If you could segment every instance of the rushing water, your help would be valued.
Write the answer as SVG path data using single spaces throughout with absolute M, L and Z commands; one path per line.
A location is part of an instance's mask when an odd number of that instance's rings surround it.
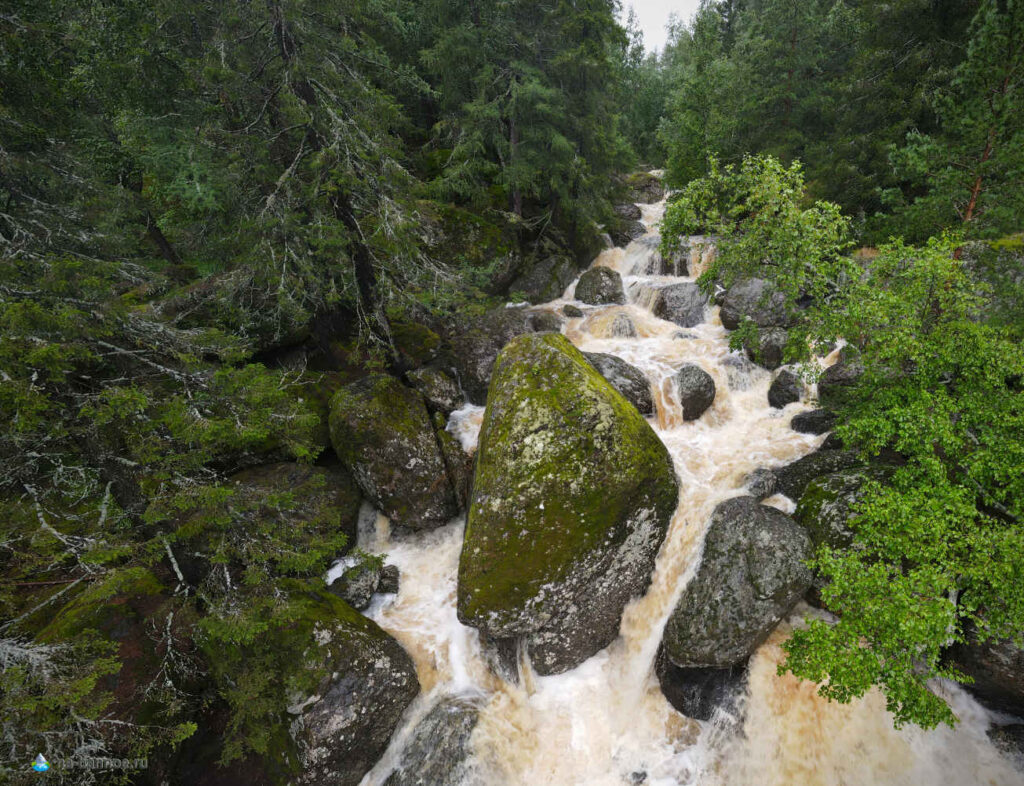
M 624 306 L 582 307 L 585 316 L 570 320 L 562 330 L 579 349 L 617 355 L 646 372 L 658 409 L 650 423 L 671 452 L 680 481 L 680 501 L 659 555 L 650 590 L 626 609 L 617 641 L 567 674 L 538 678 L 524 662 L 520 685 L 506 683 L 487 670 L 476 631 L 459 624 L 455 613 L 456 578 L 464 521 L 416 537 L 390 540 L 386 519 L 369 512 L 361 524 L 360 545 L 368 551 L 383 552 L 402 570 L 398 596 L 378 596 L 368 614 L 402 643 L 415 661 L 423 693 L 410 708 L 385 757 L 364 779 L 363 786 L 381 784 L 392 770 L 414 726 L 439 699 L 449 695 L 472 696 L 484 708 L 472 739 L 473 758 L 466 786 L 592 786 L 714 784 L 725 786 L 906 784 L 910 786 L 1024 783 L 1024 777 L 1003 760 L 985 737 L 989 715 L 956 685 L 940 685 L 961 720 L 956 729 L 896 731 L 879 693 L 842 707 L 817 697 L 815 685 L 777 674 L 782 640 L 810 609 L 800 607 L 753 656 L 742 721 L 721 713 L 709 722 L 697 722 L 676 712 L 661 695 L 652 664 L 666 619 L 699 560 L 705 528 L 714 505 L 741 492 L 746 475 L 758 467 L 779 467 L 815 449 L 823 438 L 792 432 L 788 422 L 805 404 L 773 410 L 766 400 L 771 375 L 730 352 L 717 307 L 708 307 L 704 324 L 687 330 L 653 316 L 649 309 L 656 286 L 691 279 L 648 275 L 656 245 L 652 240 L 664 205 L 641 205 L 650 234 L 624 249 L 607 249 L 593 262 L 621 273 L 630 301 Z M 687 362 L 699 364 L 714 377 L 718 391 L 714 406 L 696 421 L 684 423 L 671 377 Z M 484 409 L 469 405 L 452 416 L 448 427 L 469 453 L 474 450 Z M 712 250 L 698 241 L 694 243 L 689 272 L 698 274 Z M 623 313 L 635 326 L 635 337 L 620 336 Z M 561 299 L 545 306 L 554 310 L 573 300 L 574 283 Z M 790 512 L 793 501 L 776 496 L 766 501 Z

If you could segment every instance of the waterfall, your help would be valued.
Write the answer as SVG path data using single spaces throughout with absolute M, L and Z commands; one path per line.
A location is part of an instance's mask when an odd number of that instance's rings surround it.
M 369 522 L 360 533 L 361 548 L 386 555 L 402 572 L 398 596 L 377 596 L 367 614 L 398 639 L 414 659 L 423 691 L 410 708 L 386 755 L 364 779 L 363 786 L 380 786 L 394 767 L 415 725 L 441 697 L 467 696 L 484 708 L 471 740 L 473 753 L 466 786 L 598 786 L 703 784 L 727 786 L 878 784 L 1020 784 L 1024 778 L 1000 757 L 985 735 L 990 716 L 967 693 L 953 684 L 938 685 L 961 720 L 956 728 L 894 730 L 882 696 L 877 691 L 849 705 L 830 704 L 816 694 L 816 685 L 776 674 L 783 640 L 811 609 L 799 608 L 754 655 L 741 719 L 720 713 L 707 723 L 683 717 L 663 698 L 652 668 L 666 619 L 698 563 L 709 514 L 720 501 L 741 493 L 746 475 L 759 467 L 780 467 L 814 450 L 824 438 L 791 431 L 788 421 L 806 405 L 799 402 L 777 411 L 767 404 L 770 373 L 731 353 L 716 307 L 709 307 L 705 323 L 684 330 L 650 312 L 658 286 L 694 279 L 709 263 L 714 249 L 702 238 L 690 239 L 689 278 L 651 274 L 658 245 L 654 240 L 665 203 L 641 206 L 648 235 L 625 248 L 605 249 L 594 262 L 621 273 L 630 301 L 623 305 L 585 308 L 585 316 L 569 320 L 562 331 L 580 350 L 614 354 L 644 371 L 657 407 L 651 424 L 672 455 L 680 482 L 680 501 L 663 544 L 649 591 L 626 608 L 617 640 L 569 673 L 539 678 L 524 660 L 518 685 L 503 681 L 488 668 L 476 630 L 461 625 L 456 618 L 456 577 L 464 524 L 460 519 L 439 530 L 392 540 L 384 518 Z M 672 378 L 684 363 L 696 363 L 713 377 L 719 393 L 713 406 L 698 420 L 684 423 Z M 474 451 L 483 409 L 470 405 L 452 415 L 448 427 L 468 452 Z M 575 282 L 547 308 L 556 309 L 573 300 Z M 794 502 L 778 495 L 765 501 L 790 512 Z M 636 328 L 629 336 L 621 328 L 625 317 Z

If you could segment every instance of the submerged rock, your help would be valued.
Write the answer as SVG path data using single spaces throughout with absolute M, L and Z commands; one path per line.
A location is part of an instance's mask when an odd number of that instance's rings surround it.
M 633 338 L 637 336 L 637 331 L 634 323 L 628 314 L 620 312 L 616 314 L 609 328 L 609 333 L 611 337 L 620 338 Z
M 419 685 L 412 660 L 397 642 L 370 620 L 355 612 L 340 600 L 334 600 L 333 615 L 325 625 L 309 630 L 310 646 L 307 657 L 320 659 L 319 668 L 324 675 L 312 694 L 298 693 L 290 712 L 298 716 L 292 730 L 300 744 L 303 769 L 299 782 L 303 784 L 331 784 L 335 786 L 356 786 L 384 752 L 403 713 L 419 692 Z
M 644 373 L 627 362 L 611 354 L 583 352 L 584 356 L 598 371 L 606 380 L 644 415 L 654 414 L 654 406 L 649 383 Z
M 616 304 L 625 304 L 625 296 L 621 276 L 615 271 L 607 267 L 600 266 L 591 268 L 582 274 L 575 288 L 575 298 L 582 302 L 593 305 Z
M 793 319 L 788 313 L 784 294 L 780 292 L 768 281 L 756 278 L 737 281 L 725 294 L 721 304 L 720 317 L 723 326 L 731 330 L 737 329 L 744 318 L 750 318 L 759 328 L 776 327 L 787 327 L 793 324 Z
M 421 393 L 428 408 L 435 412 L 439 412 L 446 417 L 453 411 L 462 407 L 464 403 L 464 397 L 455 381 L 445 372 L 433 366 L 427 366 L 407 373 L 408 378 L 413 387 Z
M 684 420 L 688 421 L 697 419 L 713 404 L 716 393 L 716 388 L 713 378 L 697 364 L 688 364 L 683 366 L 677 374 L 676 379 Z
M 459 565 L 458 617 L 492 640 L 522 639 L 539 675 L 568 671 L 615 639 L 625 604 L 648 587 L 655 558 L 677 503 L 678 487 L 670 455 L 646 421 L 561 334 L 534 334 L 515 339 L 498 358 L 480 436 L 472 501 Z
M 769 388 L 768 395 L 769 404 L 774 408 L 782 409 L 789 404 L 800 400 L 801 385 L 800 381 L 794 373 L 788 370 L 782 370 L 774 378 Z
M 459 786 L 466 780 L 466 761 L 471 752 L 470 739 L 479 718 L 479 707 L 468 701 L 456 698 L 441 700 L 416 726 L 412 738 L 403 750 L 398 766 L 385 782 L 384 786 Z
M 660 647 L 655 664 L 655 669 L 663 695 L 676 710 L 689 717 L 699 720 L 709 721 L 718 709 L 734 715 L 737 711 L 746 687 L 747 673 L 747 663 L 729 668 L 681 668 L 673 664 L 665 654 L 664 649 Z
M 389 376 L 373 375 L 341 388 L 331 400 L 330 426 L 332 442 L 339 458 L 351 471 L 364 495 L 396 525 L 418 529 L 434 528 L 445 523 L 457 513 L 456 500 L 431 422 L 421 396 Z
M 811 541 L 804 529 L 779 510 L 759 504 L 753 497 L 745 496 L 726 500 L 715 509 L 706 537 L 702 559 L 695 576 L 684 590 L 666 625 L 663 642 L 665 653 L 674 665 L 686 668 L 728 668 L 744 663 L 778 623 L 794 606 L 811 584 L 811 573 L 804 563 L 811 555 Z
M 670 285 L 659 290 L 658 297 L 652 310 L 655 316 L 672 322 L 682 327 L 693 327 L 705 321 L 704 313 L 707 298 L 700 290 L 696 283 L 689 282 L 683 282 Z

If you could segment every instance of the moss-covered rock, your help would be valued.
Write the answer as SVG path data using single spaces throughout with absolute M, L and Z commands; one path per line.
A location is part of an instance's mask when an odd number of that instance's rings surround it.
M 883 471 L 864 468 L 854 468 L 817 477 L 809 482 L 797 505 L 794 515 L 795 520 L 807 530 L 816 549 L 823 545 L 838 549 L 847 547 L 853 542 L 853 532 L 849 524 L 854 508 L 860 497 L 859 491 L 868 479 L 882 477 Z
M 557 673 L 576 666 L 615 639 L 624 605 L 648 586 L 656 555 L 677 502 L 678 488 L 670 455 L 645 420 L 561 334 L 535 334 L 514 339 L 497 360 L 480 437 L 472 499 L 459 569 L 458 618 L 494 639 L 524 638 L 535 668 L 541 674 Z
M 627 198 L 636 203 L 652 203 L 663 199 L 665 195 L 665 188 L 660 178 L 651 172 L 635 172 L 626 176 L 624 184 L 626 189 Z
M 337 455 L 352 473 L 363 494 L 396 525 L 418 529 L 437 527 L 447 522 L 457 511 L 455 497 L 429 416 L 421 396 L 403 385 L 395 378 L 384 375 L 375 375 L 343 387 L 332 399 L 330 421 L 332 441 Z
M 435 332 L 428 327 L 419 323 L 393 320 L 391 324 L 391 337 L 400 361 L 406 368 L 413 369 L 423 366 L 436 358 L 441 349 L 441 339 Z
M 419 685 L 411 658 L 391 636 L 328 591 L 291 592 L 292 623 L 271 632 L 276 650 L 289 656 L 281 658 L 282 671 L 280 675 L 287 700 L 287 711 L 294 719 L 291 732 L 298 745 L 301 770 L 300 783 L 355 786 L 382 755 L 405 709 L 419 693 Z
M 441 369 L 433 366 L 427 366 L 407 373 L 408 378 L 413 387 L 421 393 L 427 406 L 431 411 L 440 413 L 447 417 L 453 411 L 464 405 L 464 396 L 456 383 L 451 376 Z
M 511 292 L 518 292 L 529 302 L 535 304 L 543 303 L 559 298 L 575 277 L 577 270 L 574 260 L 568 256 L 554 255 L 536 261 L 521 275 L 512 282 L 509 288 Z
M 798 524 L 779 510 L 759 504 L 753 497 L 743 496 L 727 500 L 716 507 L 706 537 L 701 561 L 696 574 L 684 590 L 665 628 L 663 646 L 667 657 L 677 666 L 687 668 L 729 668 L 744 663 L 810 586 L 812 575 L 805 563 L 812 555 L 810 537 Z
M 472 403 L 481 404 L 485 402 L 492 369 L 497 356 L 503 347 L 516 336 L 531 332 L 533 328 L 531 316 L 524 308 L 510 308 L 500 307 L 491 310 L 458 329 L 450 339 L 454 354 L 454 362 L 461 386 L 467 397 Z
M 836 450 L 819 450 L 776 470 L 779 483 L 779 491 L 790 499 L 798 501 L 812 480 L 822 476 L 864 465 L 854 451 Z

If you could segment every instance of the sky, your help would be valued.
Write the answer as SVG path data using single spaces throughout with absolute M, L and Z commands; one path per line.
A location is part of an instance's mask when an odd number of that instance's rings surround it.
M 633 7 L 636 13 L 644 35 L 644 40 L 646 51 L 662 50 L 668 36 L 665 27 L 671 14 L 675 13 L 681 20 L 688 21 L 696 11 L 700 0 L 628 0 L 624 5 Z

